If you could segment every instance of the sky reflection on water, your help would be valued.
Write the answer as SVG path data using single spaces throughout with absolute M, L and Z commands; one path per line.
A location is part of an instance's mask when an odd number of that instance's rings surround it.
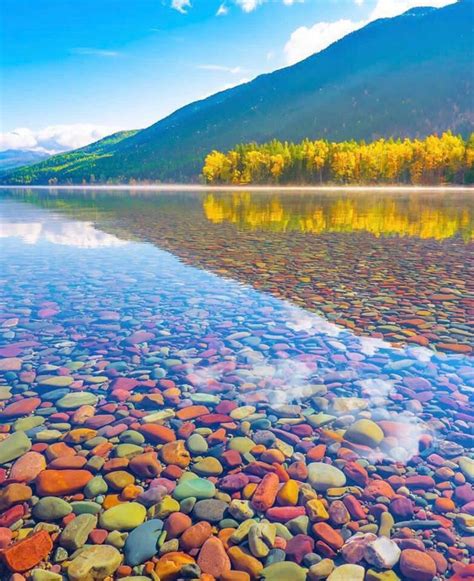
M 374 419 L 391 419 L 404 428 L 397 443 L 385 452 L 402 461 L 417 452 L 419 435 L 428 428 L 446 449 L 455 448 L 464 428 L 474 372 L 471 358 L 461 354 L 445 354 L 414 344 L 399 349 L 378 338 L 364 337 L 315 314 L 245 285 L 185 264 L 171 254 L 148 243 L 124 242 L 88 223 L 8 199 L 2 201 L 3 316 L 0 322 L 2 347 L 16 346 L 37 373 L 44 373 L 48 366 L 66 365 L 70 360 L 83 362 L 74 377 L 87 383 L 89 376 L 116 366 L 125 377 L 152 378 L 163 374 L 187 390 L 192 401 L 198 402 L 201 394 L 220 394 L 246 402 L 288 403 L 297 400 L 309 402 L 305 412 L 323 425 L 337 416 L 336 427 L 348 425 L 362 408 L 369 410 Z M 329 407 L 318 409 L 319 396 L 328 395 Z M 145 332 L 146 340 L 135 342 L 132 337 Z M 357 396 L 364 400 L 346 400 Z

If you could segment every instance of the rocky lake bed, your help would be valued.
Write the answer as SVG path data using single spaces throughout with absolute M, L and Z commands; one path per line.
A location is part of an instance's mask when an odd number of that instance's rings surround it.
M 286 199 L 208 197 L 177 201 L 170 195 L 146 201 L 51 193 L 27 195 L 12 191 L 0 195 L 2 280 L 0 336 L 0 578 L 13 581 L 173 580 L 272 581 L 398 581 L 464 580 L 474 578 L 474 508 L 472 310 L 472 202 L 456 199 L 418 206 L 422 218 L 413 215 L 414 202 L 369 200 L 340 206 L 317 199 L 298 205 Z

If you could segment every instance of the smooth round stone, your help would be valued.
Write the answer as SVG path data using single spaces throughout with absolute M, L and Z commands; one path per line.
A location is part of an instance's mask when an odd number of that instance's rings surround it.
M 20 482 L 30 482 L 34 480 L 40 472 L 46 468 L 46 460 L 44 456 L 38 452 L 30 451 L 27 452 L 16 460 L 13 465 L 10 472 L 10 479 Z
M 239 453 L 244 454 L 250 452 L 255 446 L 255 442 L 249 438 L 244 436 L 238 436 L 231 439 L 229 443 L 229 449 L 238 451 Z
M 128 444 L 141 445 L 146 441 L 143 435 L 137 431 L 133 430 L 126 430 L 119 435 L 120 442 Z
M 218 476 L 223 472 L 223 468 L 221 464 L 217 458 L 211 457 L 204 458 L 193 466 L 192 470 L 198 474 L 204 476 Z
M 123 458 L 130 458 L 139 454 L 143 454 L 143 447 L 133 444 L 123 443 L 125 444 L 120 444 L 115 448 L 114 452 L 116 457 Z
M 84 405 L 95 405 L 97 402 L 97 396 L 92 393 L 88 392 L 74 392 L 66 395 L 57 401 L 56 404 L 59 409 L 63 409 L 68 410 L 76 409 Z
M 73 383 L 74 379 L 73 377 L 66 375 L 68 376 L 47 376 L 42 378 L 38 378 L 38 384 L 42 386 L 57 387 L 67 387 Z
M 92 498 L 102 494 L 106 494 L 108 490 L 108 486 L 104 479 L 100 476 L 95 476 L 87 483 L 84 489 L 84 493 L 87 498 Z
M 208 446 L 207 442 L 203 436 L 199 434 L 193 434 L 186 440 L 186 445 L 188 449 L 191 453 L 196 455 L 203 454 L 208 451 Z
M 263 569 L 260 573 L 261 576 L 269 581 L 305 581 L 307 570 L 292 562 L 285 561 L 283 562 L 274 563 Z
M 135 502 L 127 502 L 115 506 L 107 510 L 100 515 L 100 527 L 110 531 L 114 530 L 125 531 L 131 530 L 142 524 L 146 516 L 146 510 L 144 506 Z
M 49 443 L 54 442 L 62 438 L 62 433 L 58 430 L 51 429 L 49 430 L 43 430 L 35 434 L 35 441 L 40 442 Z
M 74 501 L 76 502 L 71 502 L 71 504 L 74 514 L 78 515 L 83 514 L 88 514 L 95 515 L 99 513 L 102 508 L 100 504 L 92 501 Z
M 356 444 L 358 444 L 374 448 L 378 446 L 384 438 L 384 434 L 381 428 L 376 423 L 371 420 L 365 419 L 361 419 L 352 424 L 346 431 L 344 435 L 345 439 Z
M 22 431 L 26 432 L 32 429 L 40 426 L 44 424 L 46 418 L 39 416 L 32 416 L 25 418 L 21 418 L 15 421 L 13 425 L 13 429 L 16 433 L 16 431 Z
M 16 431 L 4 440 L 0 441 L 0 466 L 18 458 L 30 450 L 32 445 L 31 441 L 23 431 Z
M 152 558 L 157 553 L 157 543 L 163 529 L 163 521 L 159 519 L 152 519 L 135 528 L 128 536 L 124 546 L 125 562 L 132 567 L 139 565 Z
M 72 512 L 72 508 L 71 504 L 60 498 L 49 496 L 47 496 L 40 499 L 33 508 L 33 515 L 36 520 L 52 521 L 60 519 L 64 517 Z
M 198 478 L 193 478 L 180 482 L 174 490 L 173 493 L 173 497 L 179 501 L 193 497 L 199 500 L 204 499 L 210 499 L 215 495 L 216 489 L 214 484 L 206 479 Z
M 337 488 L 345 486 L 346 482 L 346 478 L 343 472 L 334 466 L 320 462 L 316 462 L 308 464 L 308 479 L 312 487 L 319 492 L 324 492 L 330 488 Z
M 223 519 L 224 514 L 228 507 L 228 504 L 220 500 L 214 499 L 208 499 L 204 500 L 200 500 L 194 505 L 193 514 L 198 521 L 207 521 L 212 523 L 216 523 Z
M 98 579 L 103 579 L 114 574 L 122 562 L 122 556 L 118 550 L 112 546 L 108 545 L 95 545 L 85 548 L 72 560 L 67 569 L 67 574 L 70 581 L 80 581 Z

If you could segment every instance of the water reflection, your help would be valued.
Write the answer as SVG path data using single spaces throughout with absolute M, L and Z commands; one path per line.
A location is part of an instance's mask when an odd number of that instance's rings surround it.
M 126 245 L 127 241 L 121 240 L 115 236 L 101 231 L 95 228 L 92 222 L 83 222 L 68 220 L 58 213 L 49 212 L 11 201 L 7 201 L 2 204 L 2 211 L 0 215 L 0 238 L 16 238 L 25 244 L 32 245 L 45 241 L 55 244 L 85 248 L 94 248 Z
M 218 400 L 223 396 L 232 400 L 270 405 L 310 400 L 307 411 L 315 425 L 333 423 L 336 429 L 346 426 L 349 420 L 369 412 L 373 420 L 395 422 L 399 434 L 390 440 L 385 453 L 394 459 L 405 461 L 418 452 L 418 441 L 423 433 L 457 442 L 460 425 L 443 424 L 440 419 L 455 416 L 468 402 L 465 385 L 471 374 L 470 359 L 462 354 L 441 354 L 417 345 L 396 348 L 379 338 L 362 337 L 338 324 L 238 283 L 184 264 L 172 255 L 149 244 L 130 243 L 123 246 L 62 245 L 44 238 L 41 244 L 32 245 L 14 235 L 2 238 L 6 307 L 0 321 L 0 356 L 20 357 L 34 373 L 30 388 L 47 400 L 57 395 L 36 385 L 35 375 L 73 367 L 75 385 L 98 385 L 100 395 L 110 394 L 109 385 L 116 377 L 139 378 L 146 391 L 155 380 L 165 379 L 183 390 L 183 396 L 196 403 Z M 56 222 L 55 214 L 23 204 L 2 203 L 5 224 L 16 222 L 11 211 L 27 217 L 30 223 L 45 223 L 48 215 Z M 68 220 L 62 225 L 74 235 L 82 223 Z M 71 391 L 62 387 L 61 398 Z M 373 460 L 383 457 L 374 453 Z
M 411 236 L 424 239 L 431 238 L 441 240 L 459 235 L 466 241 L 474 239 L 474 214 L 471 206 L 459 206 L 446 204 L 445 198 L 441 194 L 439 200 L 432 197 L 427 205 L 427 198 L 416 195 L 409 197 L 381 195 L 377 197 L 371 195 L 357 194 L 350 197 L 338 195 L 330 196 L 295 195 L 291 197 L 274 194 L 267 196 L 245 192 L 228 194 L 208 193 L 203 200 L 203 208 L 206 218 L 216 224 L 228 222 L 236 225 L 240 228 L 263 229 L 286 232 L 296 231 L 315 234 L 329 233 L 352 233 L 363 231 L 379 236 Z
M 469 319 L 470 284 L 474 277 L 473 229 L 474 199 L 472 195 L 438 191 L 409 194 L 400 192 L 269 193 L 241 192 L 224 195 L 213 193 L 116 191 L 118 190 L 72 190 L 12 190 L 9 194 L 78 221 L 96 224 L 103 231 L 122 240 L 145 240 L 173 253 L 184 262 L 233 279 L 312 311 L 361 335 L 381 338 L 399 346 L 405 343 L 467 353 L 474 340 Z

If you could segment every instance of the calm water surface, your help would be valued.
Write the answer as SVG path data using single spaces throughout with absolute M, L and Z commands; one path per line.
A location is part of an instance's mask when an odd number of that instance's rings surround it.
M 229 194 L 157 193 L 33 190 L 3 190 L 0 194 L 1 295 L 0 306 L 0 501 L 6 510 L 0 515 L 0 524 L 26 535 L 41 519 L 31 513 L 31 488 L 25 491 L 26 504 L 13 506 L 5 490 L 20 472 L 21 450 L 11 451 L 3 435 L 24 430 L 29 444 L 46 457 L 47 466 L 32 484 L 37 495 L 55 494 L 69 500 L 72 492 L 82 493 L 87 478 L 123 467 L 127 481 L 139 484 L 137 502 L 149 507 L 148 519 L 159 513 L 161 497 L 173 489 L 182 467 L 214 481 L 226 500 L 198 501 L 191 515 L 193 523 L 222 518 L 208 515 L 207 510 L 230 511 L 237 521 L 221 521 L 236 527 L 242 518 L 225 503 L 240 497 L 240 488 L 274 470 L 312 484 L 324 498 L 344 542 L 362 525 L 376 531 L 384 502 L 394 517 L 390 554 L 411 545 L 406 532 L 410 527 L 414 546 L 432 548 L 449 558 L 448 578 L 456 561 L 467 563 L 472 546 L 468 480 L 473 478 L 472 439 L 474 368 L 472 358 L 472 307 L 474 208 L 471 195 L 377 193 L 291 194 L 243 192 Z M 314 527 L 314 536 L 297 535 L 309 552 L 307 567 L 325 555 L 343 562 L 325 541 L 327 530 Z M 192 451 L 189 434 L 195 429 L 207 438 L 204 452 L 180 452 L 162 445 L 171 435 Z M 306 511 L 302 494 L 296 506 L 267 508 L 266 517 L 283 522 Z M 308 476 L 303 461 L 307 458 L 333 464 L 331 480 L 321 485 L 321 464 Z M 146 450 L 155 455 L 146 470 L 130 468 L 129 458 Z M 340 500 L 355 494 L 368 514 L 349 514 Z M 81 478 L 74 472 L 69 483 L 55 476 L 54 468 L 86 466 Z M 157 551 L 152 542 L 151 552 L 135 561 L 133 550 L 125 547 L 126 559 L 140 575 L 142 563 Z M 101 526 L 107 527 L 102 495 L 96 497 Z M 237 464 L 227 455 L 232 444 L 242 449 Z M 67 566 L 49 557 L 55 572 Z M 439 527 L 454 527 L 452 535 L 437 533 Z M 402 503 L 389 502 L 403 488 Z M 229 470 L 239 482 L 224 479 Z M 347 519 L 354 519 L 356 528 L 346 527 Z
M 409 415 L 442 423 L 466 410 L 472 376 L 467 288 L 472 265 L 473 205 L 470 196 L 361 194 L 344 195 L 192 194 L 134 194 L 111 192 L 59 192 L 32 191 L 10 191 L 2 196 L 3 321 L 2 343 L 7 354 L 21 354 L 38 374 L 53 366 L 78 363 L 78 377 L 86 382 L 103 369 L 134 377 L 166 377 L 189 386 L 193 402 L 217 391 L 250 401 L 288 402 L 319 393 L 323 386 L 334 383 L 336 395 L 363 395 L 379 416 Z M 426 377 L 431 388 L 412 390 L 409 377 Z

